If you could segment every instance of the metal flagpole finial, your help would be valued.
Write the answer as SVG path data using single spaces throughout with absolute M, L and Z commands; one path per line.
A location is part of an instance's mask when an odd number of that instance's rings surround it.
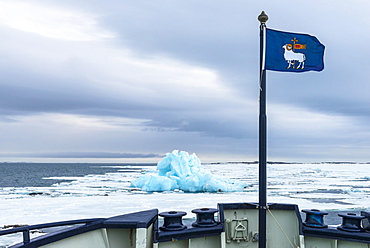
M 266 23 L 268 19 L 268 17 L 264 11 L 262 11 L 260 15 L 259 14 L 258 19 L 261 23 L 262 24 Z

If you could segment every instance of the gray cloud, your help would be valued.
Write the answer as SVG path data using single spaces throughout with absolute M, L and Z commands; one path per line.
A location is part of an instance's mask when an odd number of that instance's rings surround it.
M 321 155 L 340 159 L 343 150 L 356 150 L 356 157 L 366 160 L 366 155 L 360 156 L 359 151 L 367 152 L 369 133 L 368 127 L 370 98 L 366 94 L 370 90 L 368 66 L 369 49 L 353 36 L 366 41 L 370 34 L 366 31 L 370 22 L 365 11 L 369 5 L 358 0 L 350 4 L 331 1 L 324 3 L 317 1 L 303 2 L 298 6 L 280 3 L 262 4 L 250 1 L 236 1 L 232 4 L 221 1 L 186 1 L 173 3 L 168 1 L 110 2 L 43 1 L 39 0 L 28 10 L 47 20 L 33 25 L 39 30 L 13 22 L 4 14 L 0 22 L 3 45 L 0 49 L 0 126 L 2 141 L 0 148 L 3 153 L 63 154 L 71 151 L 71 140 L 75 151 L 91 151 L 90 157 L 103 150 L 107 157 L 117 154 L 161 154 L 180 147 L 201 152 L 208 157 L 218 154 L 231 161 L 235 157 L 256 160 L 258 108 L 258 67 L 259 53 L 257 16 L 264 7 L 270 18 L 267 25 L 272 28 L 315 35 L 326 45 L 325 70 L 320 73 L 295 74 L 268 72 L 269 151 L 272 158 L 311 160 L 315 150 L 318 154 L 323 150 L 316 144 L 328 144 L 328 152 Z M 54 16 L 42 16 L 46 7 Z M 14 16 L 21 3 L 16 1 Z M 66 16 L 79 22 L 68 23 Z M 54 30 L 48 29 L 47 23 L 53 24 Z M 129 125 L 120 119 L 131 120 Z M 335 144 L 340 148 L 329 148 Z M 293 150 L 289 144 L 296 144 Z

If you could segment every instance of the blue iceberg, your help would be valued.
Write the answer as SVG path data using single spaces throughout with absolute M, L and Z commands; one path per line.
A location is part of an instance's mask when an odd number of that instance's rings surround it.
M 244 183 L 237 180 L 230 179 L 213 176 L 211 173 L 203 169 L 201 165 L 201 162 L 195 154 L 189 155 L 188 152 L 175 150 L 171 153 L 167 153 L 165 157 L 157 164 L 157 174 L 145 174 L 136 179 L 131 182 L 131 187 L 141 188 L 143 191 L 156 192 L 180 190 L 186 192 L 233 192 L 242 191 L 247 185 Z

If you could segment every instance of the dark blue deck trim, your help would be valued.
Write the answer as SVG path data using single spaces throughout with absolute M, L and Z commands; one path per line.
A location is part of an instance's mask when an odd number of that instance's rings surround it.
M 328 239 L 335 239 L 339 240 L 357 242 L 370 244 L 370 233 L 368 232 L 349 232 L 340 230 L 335 227 L 337 226 L 330 226 L 327 228 L 316 228 L 303 226 L 303 232 L 304 236 L 305 236 Z
M 189 226 L 188 225 L 186 229 L 179 231 L 161 231 L 157 230 L 156 235 L 154 241 L 156 243 L 160 242 L 164 242 L 178 240 L 190 239 L 197 238 L 214 236 L 218 236 L 223 232 L 224 228 L 223 224 L 220 223 L 218 226 L 204 228 Z
M 103 223 L 105 228 L 121 228 L 130 229 L 143 228 L 147 228 L 157 220 L 158 216 L 158 210 L 156 209 L 151 209 L 153 210 L 148 210 L 134 213 L 117 216 L 106 219 Z

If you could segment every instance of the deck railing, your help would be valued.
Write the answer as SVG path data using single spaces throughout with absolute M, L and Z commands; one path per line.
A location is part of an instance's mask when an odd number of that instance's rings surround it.
M 18 233 L 22 232 L 23 234 L 23 243 L 26 244 L 30 242 L 30 231 L 32 230 L 48 228 L 55 227 L 67 226 L 71 225 L 84 224 L 88 224 L 94 222 L 106 220 L 103 218 L 92 218 L 90 219 L 82 219 L 65 221 L 48 223 L 39 224 L 26 226 L 18 227 L 4 230 L 0 230 L 0 236 L 16 233 Z

